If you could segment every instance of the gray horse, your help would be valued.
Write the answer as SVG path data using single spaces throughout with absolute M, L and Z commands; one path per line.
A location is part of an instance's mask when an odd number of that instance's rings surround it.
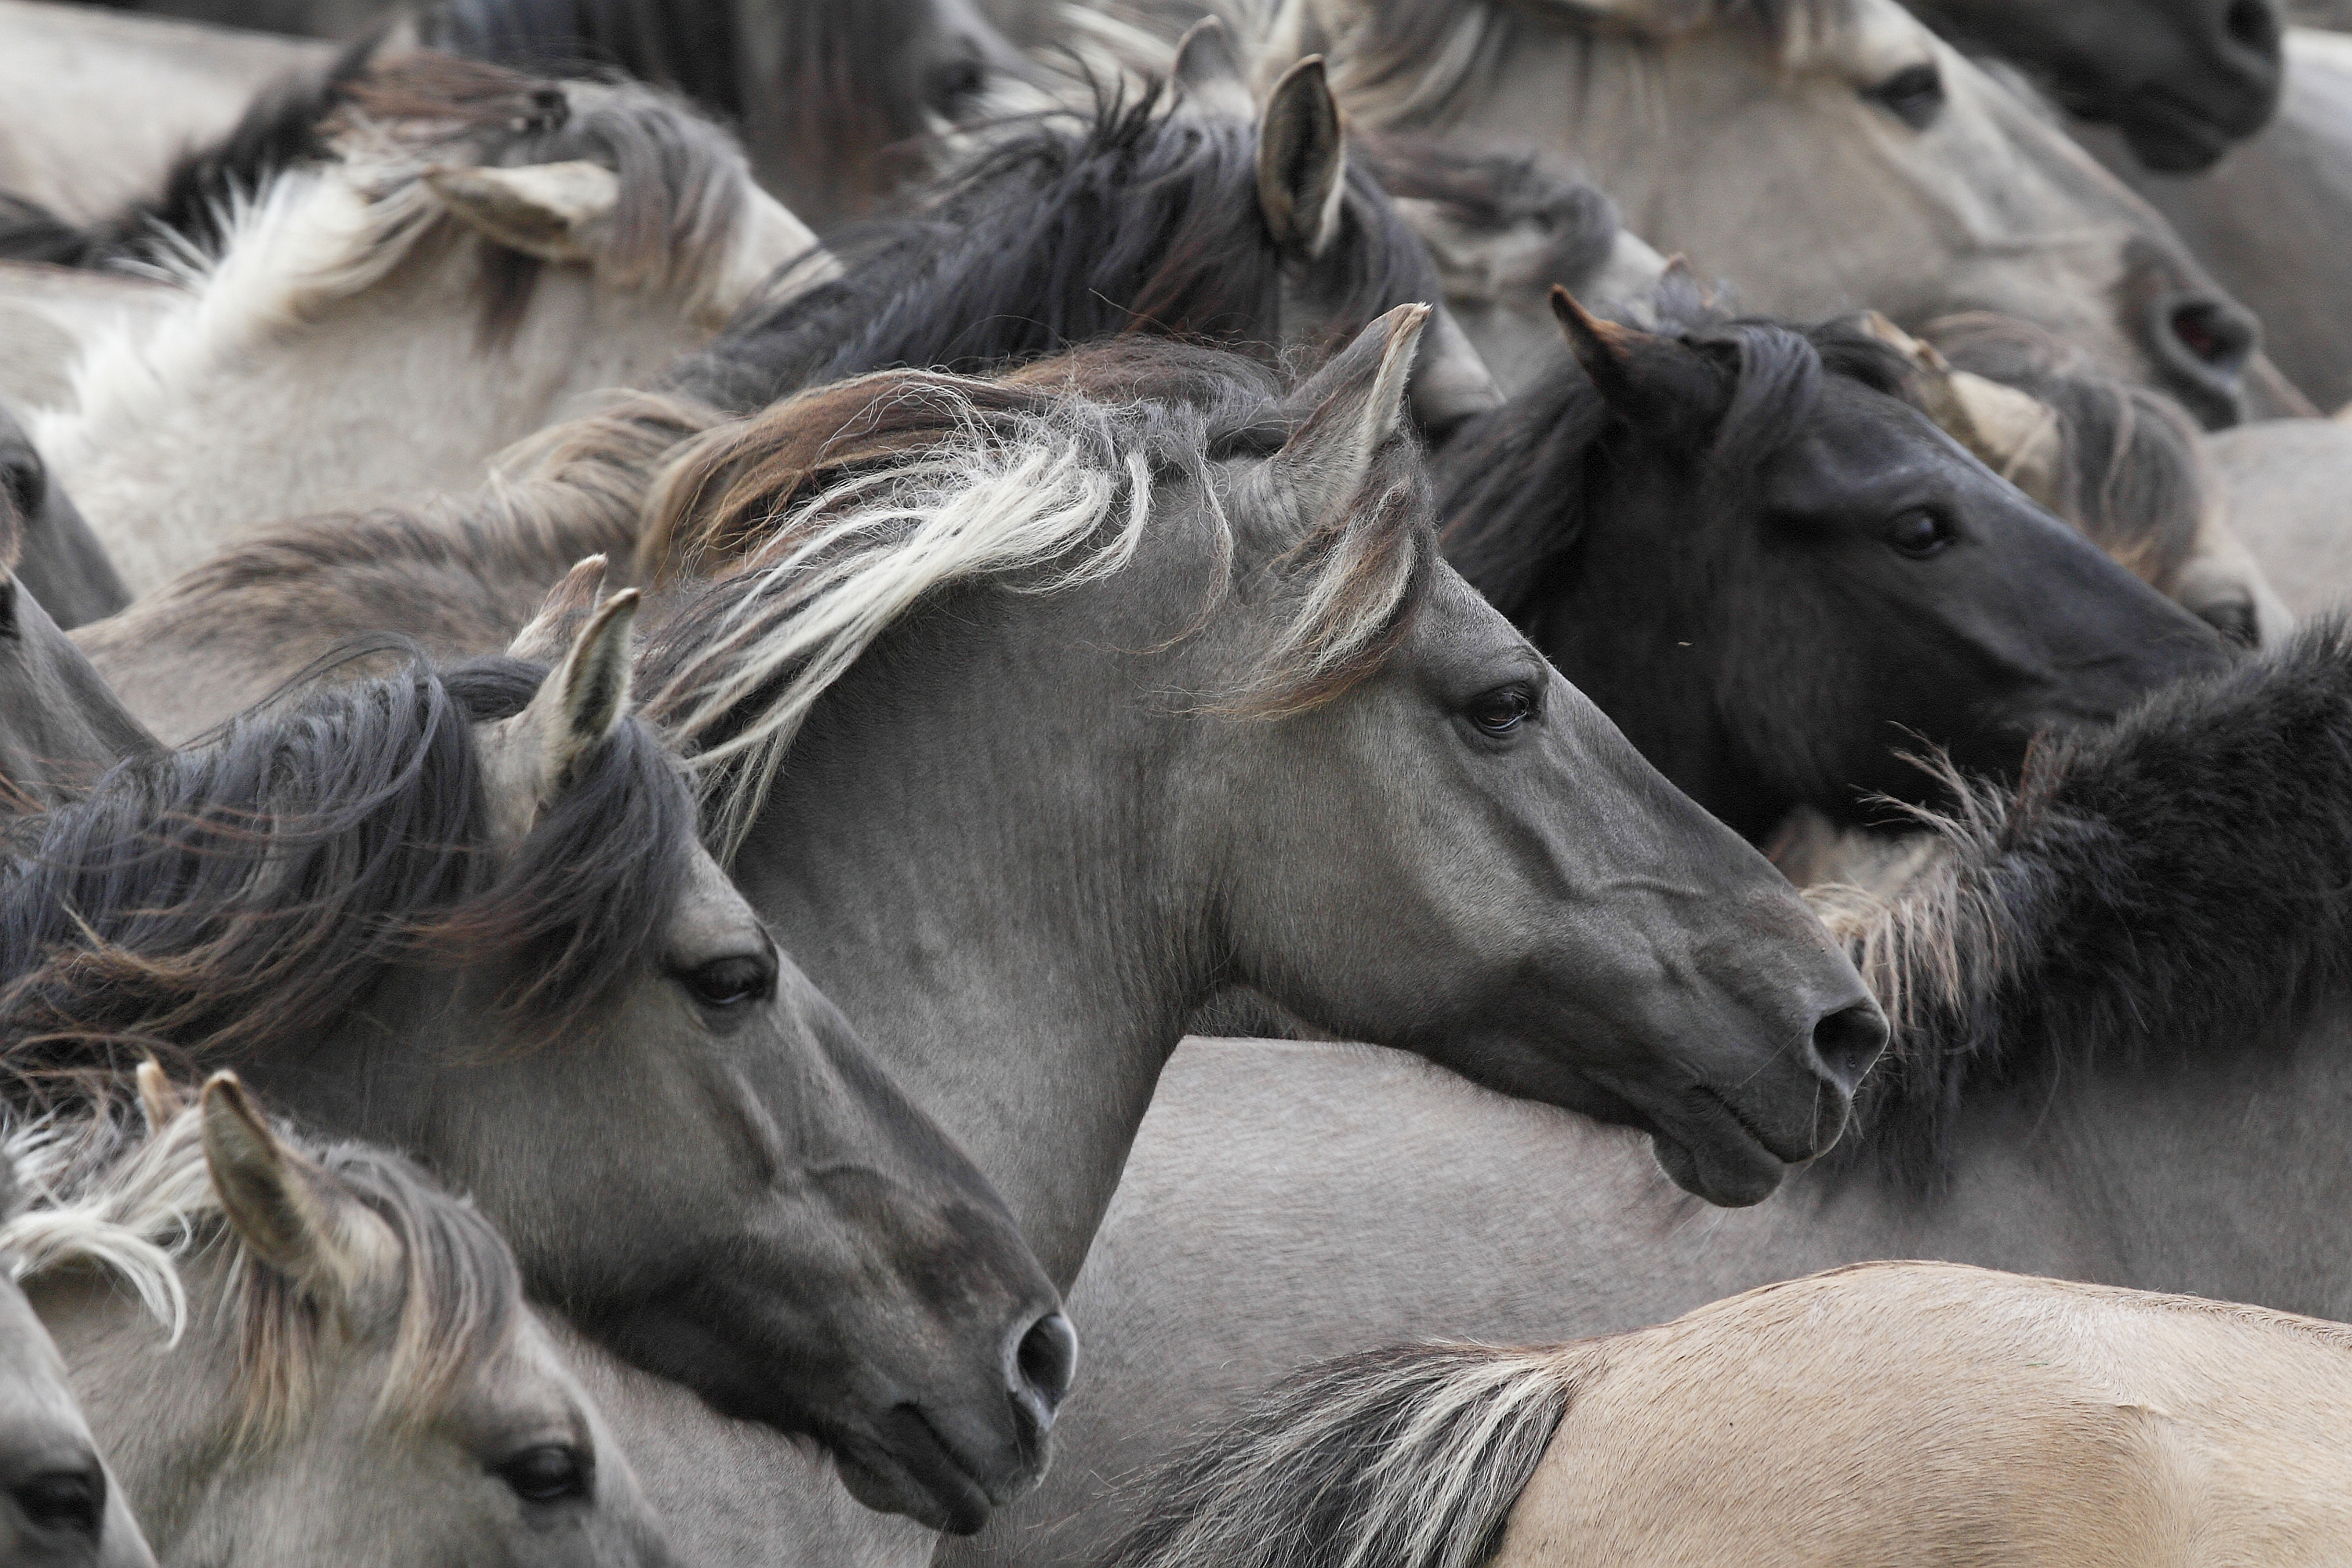
M 74 799 L 119 759 L 156 749 L 156 743 L 38 602 L 14 575 L 0 570 L 0 817 Z
M 0 405 L 0 563 L 36 597 L 58 626 L 69 628 L 115 614 L 129 603 L 129 595 L 101 544 L 62 487 L 53 482 L 44 459 L 9 408 Z
M 2346 926 L 2352 874 L 2352 639 L 2322 626 L 2273 661 L 2159 698 L 2109 735 L 2045 754 L 2011 802 L 1980 801 L 1932 871 L 1888 912 L 1858 910 L 1875 979 L 1906 1026 L 1874 1084 L 1856 1156 L 1804 1174 L 1772 1203 L 1738 1213 L 1705 1211 L 1675 1195 L 1633 1139 L 1568 1116 L 1484 1094 L 1400 1057 L 1354 1047 L 1195 1042 L 1176 1055 L 1072 1300 L 1099 1329 L 1074 1400 L 1058 1476 L 961 1560 L 1090 1563 L 1128 1517 L 1103 1491 L 1274 1377 L 1328 1354 L 1433 1336 L 1536 1344 L 1650 1324 L 1749 1287 L 1864 1258 L 1925 1258 L 2263 1304 L 2338 1321 L 2352 1317 L 2352 1165 L 2339 1123 L 2352 1079 L 2352 984 Z

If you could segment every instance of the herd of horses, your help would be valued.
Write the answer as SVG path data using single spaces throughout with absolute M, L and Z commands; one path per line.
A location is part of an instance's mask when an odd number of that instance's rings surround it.
M 1580 1563 L 2322 1564 L 2352 1550 L 2352 427 L 2320 412 L 2352 399 L 2352 47 L 2326 6 L 2242 0 L 0 0 L 0 1560 L 14 1563 L 1562 1568 Z

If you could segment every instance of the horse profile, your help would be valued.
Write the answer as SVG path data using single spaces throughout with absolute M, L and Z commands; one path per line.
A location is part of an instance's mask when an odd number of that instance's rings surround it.
M 8 1142 L 40 1197 L 0 1231 L 30 1300 L 67 1362 L 128 1501 L 168 1562 L 236 1557 L 358 1564 L 543 1563 L 575 1568 L 664 1568 L 671 1560 L 627 1462 L 520 1295 L 519 1275 L 503 1239 L 478 1215 L 402 1158 L 362 1144 L 310 1142 L 265 1120 L 230 1073 L 218 1074 L 185 1106 L 152 1063 L 141 1074 L 144 1123 L 117 1112 L 19 1123 Z
M 69 628 L 115 614 L 130 600 L 107 552 L 11 409 L 0 403 L 0 563 L 22 587 L 30 591 L 57 625 Z

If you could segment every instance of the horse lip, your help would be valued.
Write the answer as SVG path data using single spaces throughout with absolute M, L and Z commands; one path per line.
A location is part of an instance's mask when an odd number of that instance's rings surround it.
M 2230 126 L 2197 104 L 2160 84 L 2147 84 L 2133 93 L 2117 121 L 2134 153 L 2158 172 L 2188 174 L 2211 167 L 2242 132 Z
M 918 1405 L 908 1403 L 893 1406 L 870 1436 L 831 1443 L 840 1465 L 884 1484 L 918 1494 L 929 1507 L 928 1515 L 917 1515 L 918 1521 L 951 1534 L 970 1535 L 985 1524 L 993 1507 L 1006 1500 L 995 1497 Z
M 1745 1206 L 1763 1200 L 1777 1190 L 1788 1168 L 1811 1155 L 1785 1159 L 1717 1090 L 1696 1082 L 1681 1097 L 1671 1121 L 1619 1085 L 1602 1084 L 1629 1108 L 1628 1123 L 1651 1137 L 1658 1162 L 1679 1187 L 1719 1206 Z M 1717 1177 L 1732 1173 L 1738 1187 L 1727 1189 Z M 1702 1139 L 1711 1152 L 1705 1160 L 1696 1152 Z
M 1735 1125 L 1760 1149 L 1782 1164 L 1792 1165 L 1803 1163 L 1820 1152 L 1809 1147 L 1793 1153 L 1777 1146 L 1771 1138 L 1718 1090 L 1710 1085 L 1702 1083 L 1696 1086 L 1696 1093 L 1713 1101 Z

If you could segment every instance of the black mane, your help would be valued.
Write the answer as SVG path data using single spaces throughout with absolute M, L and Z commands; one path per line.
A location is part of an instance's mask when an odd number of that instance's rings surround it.
M 536 1037 L 551 1038 L 588 1013 L 617 979 L 640 963 L 684 886 L 695 825 L 690 790 L 661 740 L 635 721 L 620 726 L 511 853 L 498 853 L 473 725 L 521 711 L 545 671 L 510 659 L 488 659 L 438 675 L 418 665 L 401 676 L 314 691 L 284 714 L 238 719 L 217 742 L 120 763 L 83 801 L 25 821 L 0 877 L 0 1024 L 12 1093 L 42 1093 L 46 1080 L 125 1072 L 147 1051 L 203 1067 L 306 1040 L 333 1025 L 394 964 L 494 965 L 498 1004 Z
M 2106 731 L 2044 744 L 2013 791 L 1978 790 L 1946 831 L 1951 861 L 1925 877 L 1859 934 L 1860 955 L 1897 1025 L 1889 1055 L 1864 1083 L 1855 1158 L 1874 1157 L 1924 1186 L 1946 1170 L 1955 1114 L 1969 1099 L 2040 1084 L 2068 1066 L 2149 1064 L 2284 1047 L 2304 1008 L 2352 984 L 2352 630 L 2335 619 L 2307 628 L 2282 654 L 2163 691 Z
M 1574 360 L 1564 353 L 1545 374 L 1502 407 L 1467 422 L 1432 460 L 1450 562 L 1514 623 L 1524 626 L 1535 607 L 1552 600 L 1558 574 L 1569 569 L 1590 509 L 1601 497 L 1598 479 L 1611 470 L 1612 443 L 1633 433 L 1633 424 L 1613 411 Z M 1769 321 L 1730 319 L 1677 285 L 1662 291 L 1660 333 L 1701 350 L 1717 372 L 1712 385 L 1695 389 L 1691 415 L 1711 435 L 1696 452 L 1720 479 L 1736 482 L 1787 446 L 1814 414 L 1824 376 L 1842 376 L 1889 395 L 1906 396 L 1913 369 L 1903 355 L 1847 318 L 1804 329 Z
M 1281 303 L 1283 258 L 1263 218 L 1257 195 L 1255 125 L 1184 110 L 1174 90 L 1161 85 L 1133 98 L 1102 93 L 1092 119 L 1044 115 L 1012 132 L 948 179 L 917 216 L 835 238 L 844 275 L 781 306 L 752 309 L 679 372 L 678 385 L 693 395 L 739 411 L 759 407 L 801 388 L 878 370 L 914 366 L 976 374 L 1132 330 L 1209 341 L 1274 356 Z M 1350 166 L 1344 232 L 1330 243 L 1331 341 L 1341 343 L 1394 304 L 1439 298 L 1429 256 L 1365 171 Z
M 217 257 L 226 241 L 226 219 L 236 201 L 254 195 L 281 171 L 330 157 L 323 125 L 344 104 L 351 85 L 367 71 L 382 42 L 380 34 L 350 45 L 326 69 L 294 72 L 262 91 L 226 135 L 210 144 L 187 151 L 173 162 L 160 191 L 88 226 L 77 226 L 22 197 L 0 195 L 0 258 L 91 268 L 117 259 L 140 258 L 162 244 L 184 254 Z

